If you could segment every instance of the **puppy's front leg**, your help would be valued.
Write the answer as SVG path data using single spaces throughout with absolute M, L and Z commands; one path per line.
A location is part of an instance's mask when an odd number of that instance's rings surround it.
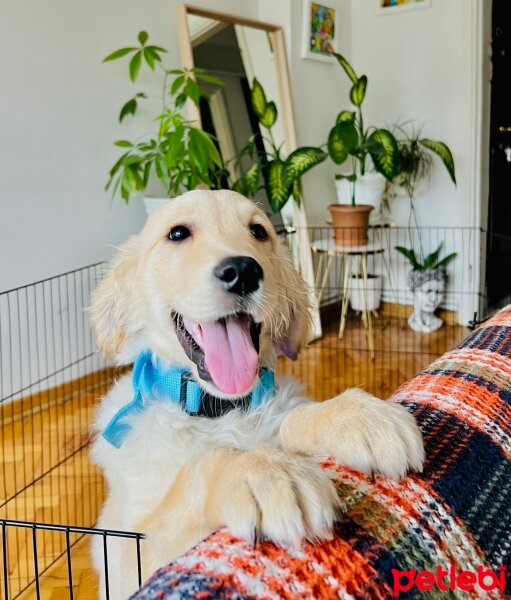
M 192 547 L 221 526 L 227 526 L 233 534 L 252 541 L 261 536 L 281 544 L 299 545 L 303 538 L 313 539 L 329 538 L 339 507 L 338 495 L 328 475 L 312 460 L 276 449 L 264 448 L 248 451 L 220 447 L 193 459 L 182 468 L 161 504 L 137 529 L 147 534 L 143 549 L 145 577 Z
M 292 411 L 283 422 L 280 431 L 281 442 L 284 449 L 309 455 L 332 455 L 338 462 L 369 474 L 373 472 L 385 474 L 395 478 L 403 477 L 409 467 L 421 472 L 424 459 L 424 453 L 422 436 L 414 418 L 404 407 L 394 403 L 383 401 L 357 388 L 353 388 L 334 398 L 324 402 L 313 402 L 301 405 Z

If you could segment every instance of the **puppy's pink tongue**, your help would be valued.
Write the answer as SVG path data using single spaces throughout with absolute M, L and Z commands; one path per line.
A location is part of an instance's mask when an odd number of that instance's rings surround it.
M 258 368 L 258 353 L 254 347 L 250 334 L 250 325 L 247 319 L 242 317 L 231 317 L 220 321 L 201 324 L 203 349 L 207 368 L 216 386 L 225 393 L 234 394 L 241 394 L 247 391 L 255 380 Z

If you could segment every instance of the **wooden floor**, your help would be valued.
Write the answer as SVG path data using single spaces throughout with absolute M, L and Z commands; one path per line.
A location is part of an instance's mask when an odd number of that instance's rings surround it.
M 105 492 L 101 476 L 88 460 L 89 426 L 95 405 L 106 388 L 109 377 L 90 377 L 60 398 L 56 398 L 40 409 L 37 398 L 32 398 L 28 413 L 18 414 L 11 405 L 1 407 L 0 424 L 2 460 L 0 464 L 0 518 L 83 526 L 93 526 Z M 338 340 L 336 320 L 327 328 L 322 338 L 310 344 L 295 363 L 281 360 L 278 373 L 293 376 L 306 383 L 308 394 L 320 400 L 334 396 L 348 387 L 358 385 L 383 398 L 387 398 L 398 386 L 464 337 L 466 329 L 455 326 L 447 326 L 432 334 L 422 335 L 412 332 L 404 319 L 382 315 L 374 321 L 375 354 L 373 360 L 368 350 L 366 332 L 359 318 L 351 314 L 343 339 Z M 68 565 L 65 553 L 66 542 L 64 533 L 38 531 L 36 537 L 39 573 L 45 571 L 40 578 L 40 597 L 44 600 L 69 599 Z M 9 598 L 35 598 L 34 577 L 33 530 L 8 527 L 6 531 Z M 95 578 L 90 566 L 89 553 L 90 537 L 72 534 L 70 538 L 74 597 L 85 600 L 97 597 Z M 0 588 L 3 592 L 3 574 L 0 563 Z M 0 561 L 3 561 L 3 552 L 0 546 Z

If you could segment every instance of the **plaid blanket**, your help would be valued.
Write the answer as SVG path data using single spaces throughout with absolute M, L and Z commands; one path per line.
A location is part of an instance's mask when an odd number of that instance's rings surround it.
M 398 483 L 382 477 L 373 482 L 357 472 L 327 461 L 323 467 L 334 472 L 344 511 L 332 541 L 319 544 L 305 544 L 300 551 L 287 551 L 268 542 L 253 547 L 221 530 L 168 566 L 159 570 L 134 597 L 138 600 L 157 598 L 164 600 L 191 598 L 259 599 L 276 598 L 295 599 L 368 598 L 422 598 L 427 591 L 431 598 L 511 598 L 511 311 L 509 307 L 402 387 L 390 400 L 405 405 L 417 418 L 425 439 L 427 463 L 421 475 L 413 474 Z

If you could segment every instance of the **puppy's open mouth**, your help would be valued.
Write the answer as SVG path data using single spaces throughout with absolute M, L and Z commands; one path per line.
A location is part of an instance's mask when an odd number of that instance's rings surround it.
M 259 338 L 261 330 L 261 324 L 255 323 L 250 315 L 243 313 L 228 316 L 212 322 L 196 323 L 173 311 L 172 316 L 177 336 L 186 354 L 197 366 L 199 377 L 206 381 L 212 381 L 216 387 L 224 393 L 242 395 L 249 390 L 258 374 L 259 354 Z

